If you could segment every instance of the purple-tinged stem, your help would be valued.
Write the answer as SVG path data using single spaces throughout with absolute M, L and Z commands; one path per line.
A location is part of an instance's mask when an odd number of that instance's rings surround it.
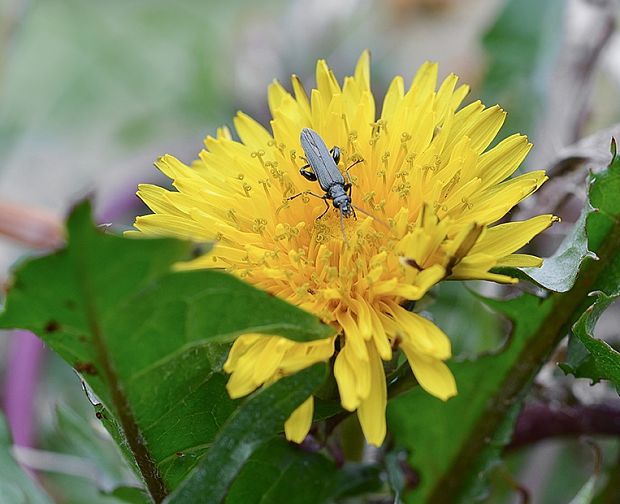
M 35 397 L 39 379 L 41 363 L 44 353 L 44 344 L 31 332 L 23 330 L 15 330 L 11 336 L 7 367 L 4 383 L 4 409 L 12 434 L 15 445 L 30 447 L 34 446 L 35 438 L 34 428 L 35 410 Z

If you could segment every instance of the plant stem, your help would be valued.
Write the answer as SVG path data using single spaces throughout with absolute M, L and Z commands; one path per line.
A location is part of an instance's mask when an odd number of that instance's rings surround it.
M 546 404 L 533 404 L 525 407 L 519 416 L 510 444 L 506 447 L 508 450 L 517 449 L 548 438 L 568 436 L 593 435 L 603 435 L 620 436 L 620 406 L 606 404 L 567 406 L 554 408 Z

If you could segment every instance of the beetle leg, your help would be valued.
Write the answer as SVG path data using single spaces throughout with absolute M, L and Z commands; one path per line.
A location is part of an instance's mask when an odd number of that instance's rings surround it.
M 307 195 L 311 195 L 320 199 L 324 199 L 324 197 L 316 194 L 310 191 L 304 191 L 302 192 L 297 194 L 293 196 L 287 198 L 287 202 L 288 201 L 295 199 L 300 196 Z
M 305 178 L 310 181 L 317 181 L 317 178 L 315 173 L 311 171 L 307 170 L 307 169 L 310 165 L 308 164 L 302 167 L 301 167 L 299 171 L 301 175 Z
M 348 197 L 351 198 L 352 186 L 352 181 L 351 181 L 348 183 L 343 184 L 343 188 L 347 193 Z
M 352 184 L 353 184 L 353 180 L 351 179 L 351 175 L 349 172 L 350 169 L 354 167 L 357 163 L 360 163 L 365 160 L 361 159 L 358 159 L 358 160 L 346 169 L 345 172 L 349 178 L 349 183 Z
M 317 221 L 321 219 L 328 211 L 330 207 L 326 197 L 321 197 L 324 201 L 326 205 L 326 209 L 325 210 L 320 216 L 315 219 Z
M 329 151 L 333 159 L 337 166 L 339 163 L 339 161 L 341 156 L 341 152 L 339 147 L 335 146 Z

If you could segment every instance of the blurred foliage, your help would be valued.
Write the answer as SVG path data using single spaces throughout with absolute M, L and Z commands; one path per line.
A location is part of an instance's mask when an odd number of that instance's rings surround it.
M 122 457 L 118 446 L 113 443 L 108 433 L 96 424 L 100 422 L 92 417 L 85 419 L 82 415 L 63 404 L 58 404 L 55 411 L 55 424 L 52 432 L 47 435 L 43 441 L 41 448 L 59 455 L 56 464 L 49 468 L 49 472 L 43 473 L 43 480 L 48 488 L 52 489 L 55 499 L 66 504 L 80 504 L 86 502 L 94 504 L 115 504 L 126 500 L 117 499 L 110 495 L 121 488 L 127 488 L 131 484 L 135 491 L 142 486 Z M 71 455 L 76 458 L 72 460 L 73 466 L 65 466 L 62 455 Z M 79 474 L 71 474 L 77 468 L 81 469 Z M 146 502 L 144 496 L 141 502 Z
M 0 497 L 3 504 L 20 504 L 27 502 L 31 504 L 51 504 L 52 500 L 45 493 L 42 489 L 38 488 L 29 475 L 27 475 L 17 463 L 10 452 L 11 446 L 11 442 L 9 430 L 4 417 L 0 414 Z
M 173 3 L 157 0 L 90 2 L 74 0 L 50 1 L 23 2 L 27 9 L 15 25 L 12 43 L 3 45 L 4 66 L 0 67 L 0 155 L 7 157 L 16 146 L 30 141 L 51 149 L 61 140 L 78 150 L 84 137 L 100 135 L 104 151 L 119 148 L 131 152 L 137 147 L 155 142 L 164 144 L 148 154 L 153 159 L 170 145 L 170 139 L 190 138 L 193 144 L 217 125 L 229 123 L 238 103 L 235 78 L 252 79 L 266 63 L 236 54 L 243 29 L 256 27 L 258 55 L 263 43 L 287 45 L 278 57 L 297 72 L 316 57 L 298 39 L 314 37 L 319 56 L 342 62 L 352 61 L 370 38 L 370 29 L 356 8 L 347 22 L 333 15 L 323 4 L 325 24 L 315 30 L 292 23 L 282 8 L 289 3 L 276 0 L 254 4 L 246 0 L 226 2 L 187 0 Z M 462 455 L 458 452 L 485 422 L 485 403 L 501 386 L 502 373 L 517 363 L 518 351 L 535 334 L 530 326 L 545 316 L 529 295 L 503 306 L 517 307 L 515 340 L 500 353 L 475 360 L 479 353 L 497 349 L 505 338 L 505 322 L 461 283 L 443 283 L 436 291 L 436 302 L 424 308 L 451 338 L 457 360 L 451 365 L 458 377 L 462 395 L 446 404 L 415 390 L 393 401 L 390 419 L 397 444 L 409 448 L 408 458 L 416 469 L 422 468 L 422 483 L 412 498 L 416 500 L 447 483 L 446 468 Z M 501 104 L 509 113 L 504 132 L 522 131 L 532 137 L 544 109 L 549 77 L 559 42 L 564 1 L 507 0 L 483 40 L 488 66 L 481 85 L 484 102 Z M 78 456 L 94 466 L 99 479 L 90 479 L 58 471 L 46 473 L 42 480 L 57 500 L 68 503 L 98 503 L 141 502 L 129 485 L 133 480 L 110 437 L 101 431 L 90 409 L 77 411 L 61 404 L 41 421 L 41 446 L 49 451 Z M 309 495 L 295 494 L 296 485 L 302 481 L 311 488 L 325 484 L 324 499 L 378 490 L 377 467 L 337 467 L 322 454 L 310 454 L 294 450 L 268 433 L 234 464 L 227 477 L 235 479 L 228 502 L 250 502 L 264 489 L 271 496 L 293 496 L 301 501 Z M 618 379 L 618 352 L 594 337 L 594 326 L 601 310 L 618 294 L 608 290 L 574 328 L 566 368 L 591 379 Z M 534 497 L 544 503 L 568 502 L 592 474 L 589 454 L 569 443 L 553 456 L 545 491 Z M 478 458 L 461 459 L 460 482 L 480 490 L 477 471 L 495 460 L 508 438 L 515 408 L 511 409 L 485 442 Z M 0 493 L 17 485 L 35 502 L 47 503 L 50 499 L 30 482 L 8 454 L 9 439 L 4 435 L 0 449 Z M 88 404 L 76 382 L 67 388 L 67 369 L 59 371 L 57 359 L 48 372 L 53 401 Z M 401 491 L 408 485 L 402 467 L 404 452 L 394 451 L 387 458 L 391 485 Z M 528 466 L 535 455 L 533 449 L 508 456 L 509 472 L 516 473 Z M 606 237 L 610 223 L 607 212 L 593 220 L 594 232 Z M 577 268 L 574 257 L 585 255 L 577 234 L 566 241 L 574 246 L 567 262 Z M 385 86 L 386 58 L 378 58 L 374 87 Z M 399 58 L 386 33 L 376 54 Z M 510 501 L 507 483 L 495 483 L 492 496 L 501 495 L 496 502 Z M 605 189 L 597 206 L 617 202 L 617 190 Z M 561 272 L 555 276 L 567 289 L 573 286 L 561 260 Z M 393 2 L 394 14 L 405 24 L 405 2 Z M 114 411 L 109 417 L 99 404 L 105 425 L 114 432 Z M 231 404 L 223 390 L 223 376 L 217 374 L 220 400 Z M 605 460 L 612 460 L 618 443 L 606 450 Z M 250 67 L 240 74 L 233 67 L 240 62 Z M 608 278 L 617 285 L 618 271 L 614 270 Z M 434 6 L 433 16 L 441 16 L 441 7 Z M 252 104 L 259 117 L 264 106 Z M 225 437 L 217 448 L 225 452 Z M 201 492 L 204 479 L 193 490 Z M 63 286 L 61 280 L 45 284 Z M 102 494 L 102 488 L 116 496 Z
M 24 135 L 46 135 L 69 131 L 78 138 L 85 131 L 107 133 L 121 145 L 135 146 L 166 133 L 192 132 L 199 139 L 210 125 L 228 122 L 234 109 L 231 100 L 233 48 L 228 41 L 235 36 L 234 28 L 239 22 L 240 7 L 249 5 L 241 0 L 226 2 L 188 0 L 172 3 L 161 0 L 140 0 L 128 3 L 117 0 L 102 2 L 71 0 L 52 2 L 34 0 L 21 18 L 16 20 L 14 40 L 5 58 L 5 67 L 0 70 L 0 153 Z M 270 9 L 274 2 L 263 2 L 260 9 Z M 89 127 L 94 119 L 98 122 L 96 128 Z
M 553 59 L 558 49 L 562 26 L 558 21 L 562 16 L 565 0 L 548 0 L 544 2 L 537 0 L 507 0 L 497 19 L 484 36 L 483 41 L 488 61 L 488 66 L 482 90 L 482 97 L 485 104 L 498 103 L 509 112 L 504 128 L 507 134 L 521 132 L 532 138 L 535 132 L 536 120 L 540 118 L 543 111 L 550 73 L 553 68 Z
M 503 321 L 471 290 L 480 287 L 480 282 L 445 282 L 436 287 L 436 298 L 427 308 L 429 318 L 447 334 L 449 334 L 453 345 L 452 352 L 457 357 L 474 356 L 483 352 L 495 350 L 502 342 L 505 333 Z

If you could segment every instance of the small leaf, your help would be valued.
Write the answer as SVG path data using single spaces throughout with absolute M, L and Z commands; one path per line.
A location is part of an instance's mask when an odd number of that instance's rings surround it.
M 620 295 L 608 296 L 601 292 L 596 292 L 596 302 L 585 311 L 573 327 L 571 344 L 569 346 L 567 361 L 560 366 L 566 372 L 581 378 L 589 378 L 596 382 L 602 379 L 610 380 L 620 392 L 620 354 L 605 342 L 594 337 L 593 334 L 596 323 L 602 314 Z M 580 344 L 575 344 L 575 338 Z
M 573 287 L 582 263 L 586 258 L 596 259 L 596 255 L 588 249 L 588 241 L 586 233 L 586 224 L 588 216 L 594 209 L 587 202 L 578 220 L 571 231 L 562 242 L 553 256 L 545 259 L 541 268 L 520 268 L 522 272 L 539 285 L 554 292 L 566 292 Z
M 130 504 L 149 504 L 150 500 L 145 494 L 143 489 L 135 487 L 122 486 L 116 488 L 110 492 L 104 494 L 111 497 L 112 497 L 119 501 Z
M 568 347 L 567 361 L 559 366 L 566 372 L 573 374 L 577 377 L 587 378 L 597 381 L 604 379 L 610 380 L 620 392 L 620 354 L 605 342 L 594 337 L 594 328 L 601 315 L 620 295 L 620 255 L 615 255 L 606 267 L 606 274 L 601 276 L 594 287 L 599 290 L 592 292 L 594 303 L 581 316 L 573 327 Z M 599 211 L 591 215 L 587 223 L 588 240 L 592 249 L 601 250 L 614 246 L 614 239 L 609 238 L 610 231 L 620 226 L 620 203 L 617 196 L 620 192 L 620 158 L 615 153 L 615 142 L 612 142 L 612 160 L 608 169 L 593 175 L 589 193 L 592 203 Z

